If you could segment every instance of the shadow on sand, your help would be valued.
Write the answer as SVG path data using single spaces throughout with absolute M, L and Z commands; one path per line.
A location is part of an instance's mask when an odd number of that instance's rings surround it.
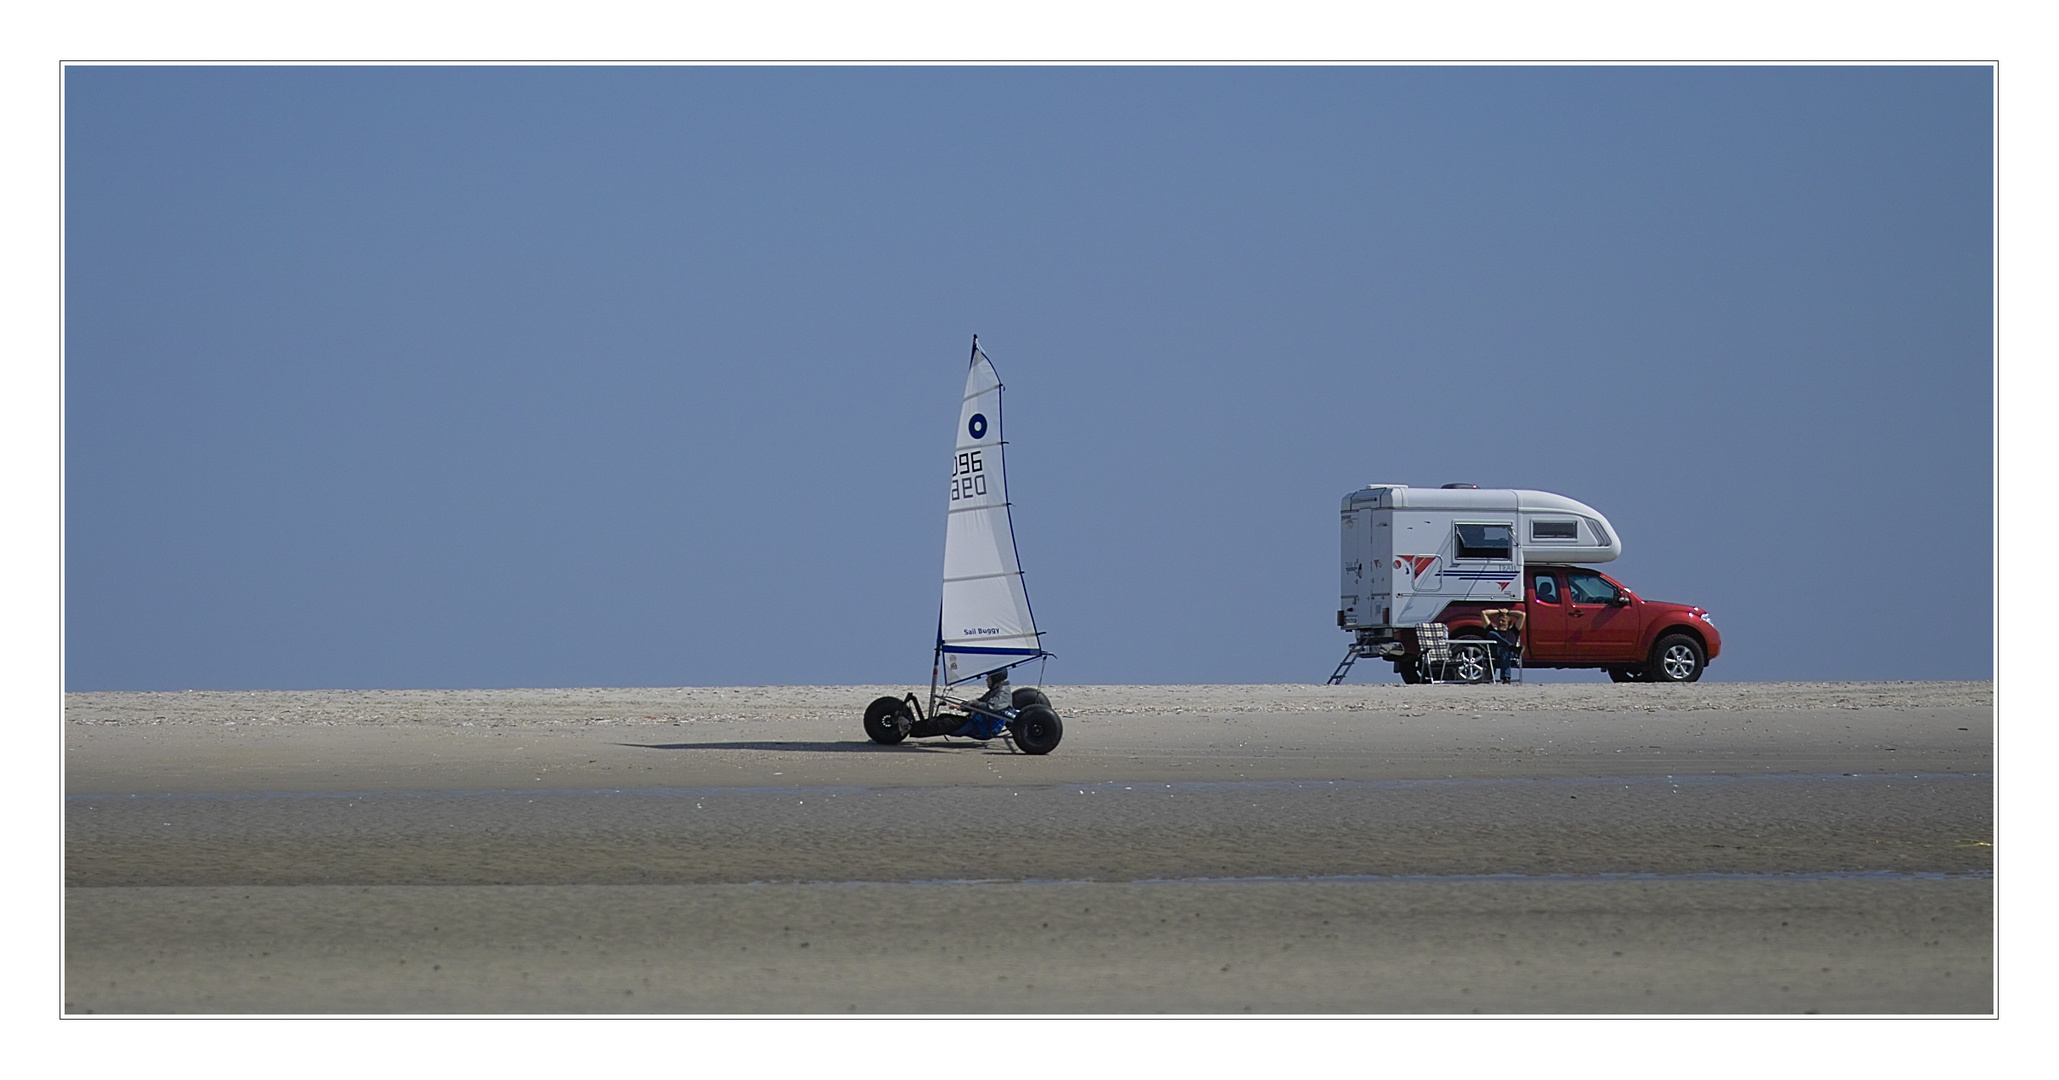
M 835 742 L 809 741 L 744 741 L 659 744 L 617 743 L 625 747 L 671 751 L 694 750 L 753 750 L 816 753 L 891 753 L 957 751 L 1000 748 L 1006 753 L 1006 744 L 1000 741 L 980 742 L 963 739 L 935 742 L 908 742 L 894 746 L 880 745 L 867 739 Z

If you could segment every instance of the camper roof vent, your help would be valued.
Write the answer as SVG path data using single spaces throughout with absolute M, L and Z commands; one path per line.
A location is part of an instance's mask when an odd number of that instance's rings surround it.
M 1443 489 L 1477 489 L 1479 485 L 1471 483 L 1447 483 L 1440 486 Z

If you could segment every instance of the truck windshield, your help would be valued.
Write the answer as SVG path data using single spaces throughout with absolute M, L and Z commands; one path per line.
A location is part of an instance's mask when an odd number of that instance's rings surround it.
M 1507 524 L 1458 524 L 1456 528 L 1457 534 L 1457 557 L 1463 559 L 1488 559 L 1507 560 L 1511 558 L 1513 529 Z

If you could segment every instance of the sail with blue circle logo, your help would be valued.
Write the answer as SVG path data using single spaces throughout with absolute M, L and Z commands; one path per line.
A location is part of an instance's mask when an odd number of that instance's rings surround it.
M 1007 666 L 1044 656 L 1025 588 L 1013 534 L 1005 476 L 1001 397 L 1002 385 L 993 366 L 975 341 L 957 431 L 950 481 L 938 649 L 941 680 L 948 685 L 970 680 Z

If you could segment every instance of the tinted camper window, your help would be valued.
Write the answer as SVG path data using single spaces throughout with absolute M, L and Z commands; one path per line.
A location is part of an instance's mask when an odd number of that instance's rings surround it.
M 1577 540 L 1577 523 L 1572 521 L 1535 521 L 1532 525 L 1532 540 Z
M 1463 559 L 1510 559 L 1513 545 L 1512 528 L 1509 524 L 1460 524 L 1456 526 L 1457 536 L 1457 557 Z

